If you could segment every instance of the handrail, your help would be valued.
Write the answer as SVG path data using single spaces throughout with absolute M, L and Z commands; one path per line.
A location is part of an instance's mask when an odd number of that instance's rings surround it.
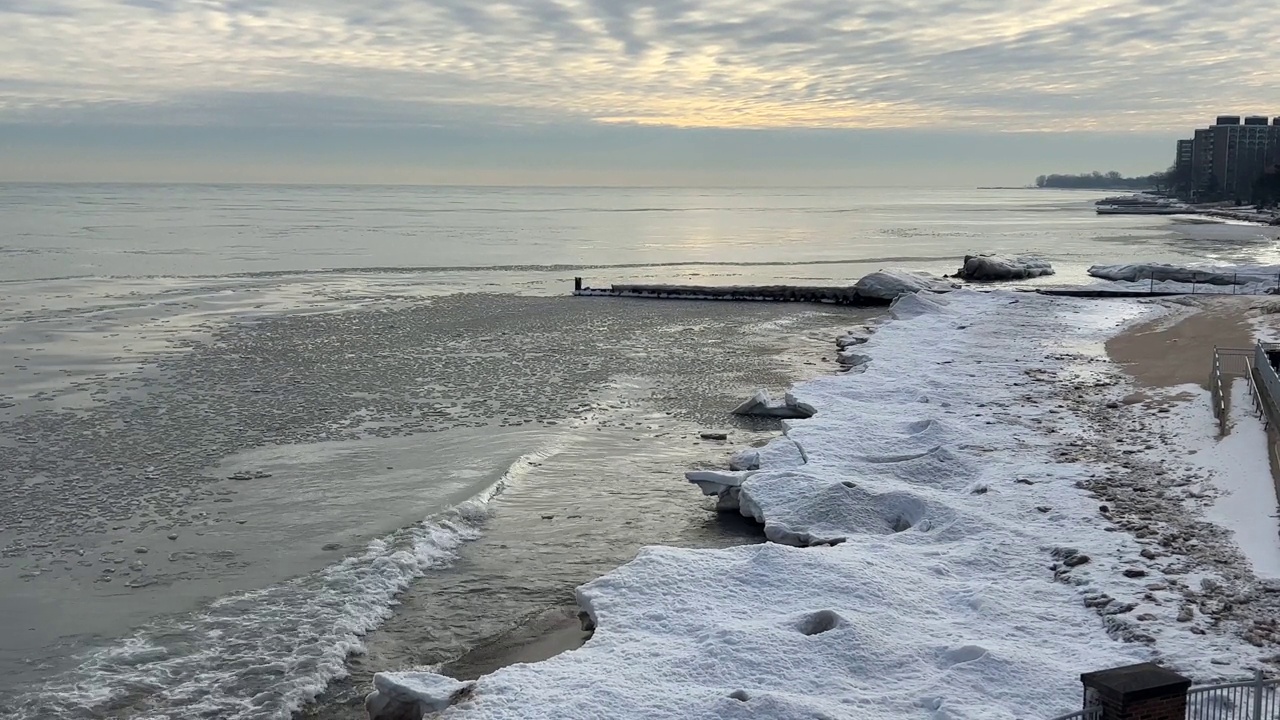
M 1245 370 L 1243 374 L 1246 380 L 1255 412 L 1265 425 L 1269 422 L 1264 407 L 1260 390 L 1255 381 L 1253 371 L 1260 353 L 1265 345 L 1260 342 L 1253 348 L 1214 348 L 1210 380 L 1211 402 L 1214 415 L 1218 422 L 1220 436 L 1226 436 L 1228 423 L 1228 398 L 1223 380 L 1225 374 L 1223 357 L 1245 357 Z

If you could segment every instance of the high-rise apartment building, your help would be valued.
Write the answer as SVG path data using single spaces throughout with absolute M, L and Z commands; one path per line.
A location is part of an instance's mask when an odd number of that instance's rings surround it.
M 1208 199 L 1249 199 L 1255 181 L 1264 171 L 1280 162 L 1280 116 L 1269 121 L 1266 116 L 1254 115 L 1243 117 L 1235 115 L 1220 115 L 1209 128 L 1196 130 L 1188 149 L 1185 140 L 1178 141 L 1176 161 L 1178 169 L 1189 167 L 1192 189 L 1201 197 Z

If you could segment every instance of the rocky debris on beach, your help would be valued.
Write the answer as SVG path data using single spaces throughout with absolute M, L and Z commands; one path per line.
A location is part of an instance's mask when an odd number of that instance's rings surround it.
M 957 272 L 955 277 L 971 281 L 988 282 L 1026 279 L 1055 274 L 1051 264 L 1039 258 L 1015 256 L 1005 256 L 990 254 L 966 255 L 961 268 Z
M 859 296 L 884 300 L 893 300 L 902 294 L 921 292 L 945 292 L 956 289 L 957 285 L 923 272 L 898 269 L 884 269 L 862 277 L 855 285 L 855 290 Z
M 793 394 L 788 392 L 781 403 L 772 400 L 766 390 L 758 390 L 747 400 L 730 411 L 734 414 L 748 416 L 781 418 L 786 419 L 801 419 L 813 416 L 815 411 L 812 407 L 797 400 Z
M 1121 602 L 1107 596 L 1103 602 L 1084 597 L 1085 606 L 1097 609 L 1106 619 L 1110 630 L 1123 639 L 1150 643 L 1151 634 L 1138 631 L 1116 618 L 1139 606 L 1172 608 L 1167 612 L 1190 633 L 1200 635 L 1211 629 L 1237 628 L 1240 637 L 1251 644 L 1280 644 L 1276 637 L 1251 631 L 1254 621 L 1280 616 L 1280 587 L 1258 580 L 1227 529 L 1205 520 L 1198 512 L 1188 512 L 1187 501 L 1212 502 L 1214 492 L 1202 471 L 1170 461 L 1169 456 L 1133 452 L 1134 447 L 1171 446 L 1172 438 L 1160 426 L 1162 414 L 1147 412 L 1144 404 L 1113 403 L 1117 388 L 1130 383 L 1117 366 L 1104 359 L 1080 356 L 1077 361 L 1090 367 L 1091 382 L 1057 382 L 1057 401 L 1093 428 L 1088 441 L 1072 440 L 1055 452 L 1059 463 L 1086 463 L 1091 467 L 1111 468 L 1111 472 L 1091 474 L 1076 484 L 1102 501 L 1099 514 L 1117 531 L 1129 533 L 1144 546 L 1132 560 L 1115 568 L 1123 578 L 1148 584 L 1131 586 L 1132 600 Z M 1096 575 L 1082 576 L 1076 568 L 1055 578 L 1068 583 L 1089 583 Z M 1211 573 L 1204 581 L 1191 579 Z

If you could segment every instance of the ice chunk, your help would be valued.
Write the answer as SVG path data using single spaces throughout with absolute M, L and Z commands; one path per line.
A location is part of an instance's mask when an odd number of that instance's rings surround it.
M 760 455 L 759 451 L 753 448 L 748 448 L 734 454 L 729 461 L 729 466 L 731 470 L 739 471 L 746 470 L 755 470 L 760 468 Z
M 471 691 L 475 682 L 462 682 L 430 672 L 412 671 L 376 673 L 373 680 L 375 691 L 367 696 L 365 706 L 370 720 L 419 720 L 428 713 L 438 713 L 451 706 Z
M 789 392 L 782 403 L 773 402 L 767 392 L 763 390 L 758 390 L 747 400 L 732 410 L 732 414 L 752 416 L 797 419 L 812 417 L 816 411 L 810 406 L 798 401 Z
M 957 277 L 972 281 L 999 281 L 1025 279 L 1054 274 L 1051 264 L 1038 258 L 982 254 L 982 255 L 965 255 L 963 266 L 957 272 Z
M 855 332 L 849 332 L 849 333 L 836 339 L 836 344 L 838 349 L 843 350 L 859 345 L 867 343 L 870 339 L 868 335 Z
M 688 481 L 698 485 L 705 495 L 716 495 L 728 488 L 740 486 L 744 480 L 751 476 L 754 471 L 713 471 L 706 470 L 686 472 L 685 476 Z
M 761 468 L 778 469 L 796 467 L 805 464 L 804 454 L 794 440 L 784 435 L 773 440 L 759 450 L 759 463 Z
M 855 285 L 856 293 L 861 296 L 885 300 L 892 300 L 900 295 L 925 291 L 932 292 L 943 292 L 956 289 L 956 285 L 922 272 L 897 269 L 887 269 L 875 272 L 861 278 Z

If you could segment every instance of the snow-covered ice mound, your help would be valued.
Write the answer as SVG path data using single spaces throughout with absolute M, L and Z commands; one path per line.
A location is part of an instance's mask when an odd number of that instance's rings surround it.
M 1096 265 L 1089 268 L 1088 272 L 1091 276 L 1106 280 L 1131 283 L 1143 283 L 1143 289 L 1150 287 L 1151 282 L 1190 287 L 1191 285 L 1240 286 L 1258 286 L 1274 288 L 1280 283 L 1280 266 L 1249 265 L 1229 266 L 1187 265 L 1176 265 L 1157 263 L 1137 263 L 1116 265 Z M 1179 291 L 1167 285 L 1157 288 L 1168 291 Z
M 1026 279 L 1054 274 L 1054 270 L 1049 262 L 1036 258 L 983 254 L 979 255 L 966 255 L 962 266 L 957 272 L 956 276 L 971 281 L 987 282 Z
M 860 296 L 885 300 L 892 300 L 903 294 L 922 292 L 944 292 L 956 289 L 956 285 L 922 272 L 898 269 L 884 269 L 862 277 L 855 285 L 856 292 Z
M 1139 551 L 1152 547 L 1113 526 L 1094 498 L 1077 486 L 1118 470 L 1061 459 L 1062 450 L 1087 443 L 1091 430 L 1058 393 L 1061 379 L 1089 372 L 1096 358 L 1063 350 L 1102 342 L 1122 325 L 1156 312 L 1149 305 L 960 290 L 946 295 L 906 295 L 890 309 L 895 318 L 858 347 L 870 358 L 862 373 L 824 377 L 795 387 L 796 398 L 818 410 L 814 418 L 783 421 L 786 435 L 734 459 L 737 470 L 690 473 L 690 479 L 722 499 L 721 506 L 757 518 L 776 542 L 719 550 L 644 548 L 634 561 L 578 589 L 578 600 L 597 626 L 587 645 L 539 664 L 509 666 L 480 679 L 469 698 L 443 712 L 443 718 L 486 720 L 561 718 L 856 718 L 869 720 L 1045 717 L 1079 707 L 1079 673 L 1154 658 L 1201 677 L 1241 676 L 1265 654 L 1196 614 L 1180 621 L 1182 595 L 1152 581 L 1162 566 Z

